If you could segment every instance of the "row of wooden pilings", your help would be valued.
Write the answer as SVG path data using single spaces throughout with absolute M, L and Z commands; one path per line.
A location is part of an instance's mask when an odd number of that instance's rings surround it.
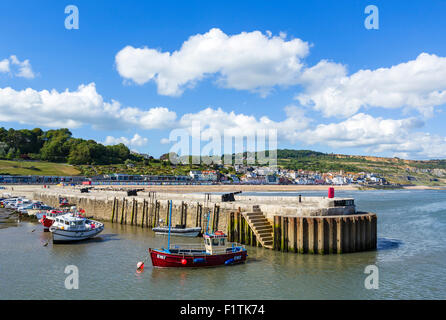
M 361 213 L 353 215 L 313 217 L 296 217 L 274 216 L 274 249 L 285 252 L 329 254 L 330 253 L 348 253 L 372 250 L 376 249 L 377 245 L 377 219 L 376 214 L 368 213 Z
M 359 213 L 354 215 L 332 216 L 310 216 L 304 217 L 274 216 L 273 233 L 274 244 L 273 249 L 284 252 L 304 253 L 315 254 L 348 253 L 371 250 L 375 250 L 377 246 L 377 218 L 376 214 L 370 213 Z M 254 233 L 240 211 L 228 213 L 228 237 L 230 241 L 253 246 L 261 246 Z
M 131 209 L 128 213 L 129 199 L 124 197 L 121 201 L 117 198 L 113 198 L 113 203 L 111 221 L 113 223 L 127 224 L 153 228 L 160 225 L 160 219 L 164 218 L 163 225 L 169 225 L 169 219 L 170 201 L 166 199 L 166 206 L 164 212 L 161 212 L 161 200 L 149 197 L 149 200 L 143 199 L 142 203 L 135 198 L 130 199 Z M 220 213 L 220 207 L 215 203 L 211 211 L 210 208 L 206 208 L 197 201 L 195 213 L 195 222 L 188 221 L 188 204 L 183 201 L 182 200 L 180 208 L 180 225 L 200 227 L 205 231 L 206 223 L 204 214 L 206 209 L 209 209 L 211 215 L 209 225 L 210 231 L 214 231 L 218 230 Z M 139 220 L 139 215 L 142 215 Z

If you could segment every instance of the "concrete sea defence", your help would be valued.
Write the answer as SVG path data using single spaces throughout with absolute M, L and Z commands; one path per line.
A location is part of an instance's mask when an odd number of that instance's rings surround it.
M 60 197 L 66 198 L 68 202 L 86 211 L 88 215 L 96 219 L 115 223 L 135 225 L 144 228 L 151 228 L 159 224 L 168 225 L 169 200 L 172 200 L 172 226 L 181 225 L 188 227 L 201 227 L 204 232 L 206 228 L 205 213 L 210 212 L 209 231 L 222 230 L 226 232 L 230 241 L 287 252 L 315 254 L 348 253 L 377 249 L 377 216 L 373 213 L 355 211 L 354 198 L 341 198 L 290 196 L 255 196 L 235 195 L 235 202 L 222 202 L 221 195 L 192 193 L 188 194 L 170 193 L 163 193 L 148 191 L 138 192 L 137 196 L 129 196 L 123 191 L 91 189 L 89 193 L 80 193 L 79 189 L 64 187 L 51 187 L 50 189 L 36 188 L 27 191 L 30 198 L 42 201 L 52 206 L 58 207 Z M 23 194 L 24 190 L 16 190 L 17 194 Z

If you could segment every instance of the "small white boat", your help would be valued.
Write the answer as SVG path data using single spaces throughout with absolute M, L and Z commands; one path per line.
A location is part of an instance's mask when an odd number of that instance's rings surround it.
M 93 220 L 88 219 L 84 217 L 77 213 L 69 213 L 63 215 L 57 216 L 54 221 L 54 222 L 48 230 L 52 233 L 53 243 L 62 242 L 70 242 L 88 239 L 93 237 L 102 232 L 104 228 L 104 224 Z
M 171 227 L 171 235 L 175 236 L 196 237 L 200 235 L 201 231 L 201 227 L 192 227 L 188 228 L 184 227 Z M 163 227 L 156 227 L 152 228 L 152 232 L 153 231 L 157 234 L 167 234 L 169 233 L 169 229 L 168 225 Z

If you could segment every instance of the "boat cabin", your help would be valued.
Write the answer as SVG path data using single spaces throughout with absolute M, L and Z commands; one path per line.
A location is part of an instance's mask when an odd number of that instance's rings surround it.
M 83 230 L 89 227 L 94 229 L 94 225 L 86 225 L 86 219 L 77 215 L 73 214 L 65 214 L 56 217 L 53 226 L 59 228 L 63 230 Z
M 221 231 L 216 231 L 215 233 L 211 234 L 207 233 L 203 235 L 206 251 L 207 254 L 214 254 L 219 253 L 226 252 L 228 248 L 226 243 L 227 237 L 228 236 Z

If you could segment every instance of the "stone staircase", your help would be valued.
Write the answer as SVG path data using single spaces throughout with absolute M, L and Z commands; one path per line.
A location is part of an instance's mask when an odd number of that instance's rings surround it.
M 263 247 L 271 249 L 273 248 L 273 229 L 271 225 L 261 211 L 258 205 L 253 205 L 253 212 L 243 212 L 242 214 L 245 218 L 256 237 L 257 241 L 259 241 Z

